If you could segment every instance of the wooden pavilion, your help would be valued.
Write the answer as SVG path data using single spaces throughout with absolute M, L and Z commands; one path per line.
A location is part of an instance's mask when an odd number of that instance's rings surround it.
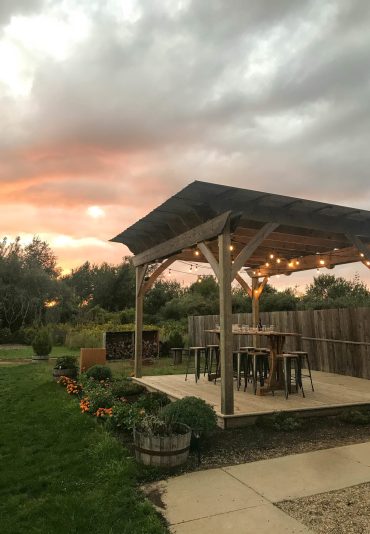
M 252 299 L 253 325 L 257 325 L 259 318 L 259 299 L 269 277 L 276 275 L 289 275 L 295 272 L 325 267 L 330 269 L 341 264 L 361 262 L 370 268 L 370 212 L 358 209 L 204 182 L 195 181 L 111 240 L 127 245 L 134 255 L 133 261 L 136 271 L 135 377 L 141 378 L 142 354 L 143 297 L 161 274 L 177 260 L 210 264 L 219 283 L 220 293 L 220 304 L 221 414 L 226 416 L 234 414 L 234 396 L 232 358 L 232 328 L 231 283 L 235 278 Z M 247 273 L 251 280 L 250 284 L 242 277 L 241 273 Z M 147 276 L 148 267 L 155 263 L 155 269 Z

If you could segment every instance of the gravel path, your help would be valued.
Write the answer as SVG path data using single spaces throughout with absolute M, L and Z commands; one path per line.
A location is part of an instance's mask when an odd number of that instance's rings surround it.
M 303 523 L 313 531 L 322 534 L 370 534 L 370 483 L 360 485 L 336 491 L 303 498 L 292 501 L 284 501 L 278 504 L 277 506 L 294 518 Z

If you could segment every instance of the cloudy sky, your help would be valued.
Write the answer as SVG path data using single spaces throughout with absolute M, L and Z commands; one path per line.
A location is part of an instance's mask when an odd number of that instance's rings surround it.
M 25 241 L 35 233 L 51 242 L 65 270 L 88 260 L 118 262 L 127 249 L 107 241 L 195 178 L 203 180 L 370 209 L 370 3 L 363 0 L 192 0 L 2 0 L 0 7 L 0 128 L 1 234 L 13 237 L 20 234 Z M 335 269 L 338 274 L 367 276 L 365 267 Z M 301 284 L 306 278 L 296 275 L 287 282 Z

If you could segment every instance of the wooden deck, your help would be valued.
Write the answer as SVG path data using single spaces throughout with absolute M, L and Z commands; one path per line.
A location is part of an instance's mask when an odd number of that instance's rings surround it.
M 185 375 L 146 376 L 135 381 L 144 385 L 150 390 L 164 392 L 172 399 L 177 399 L 189 396 L 197 396 L 214 406 L 217 413 L 219 426 L 226 428 L 253 424 L 258 416 L 270 414 L 279 411 L 294 412 L 301 416 L 322 415 L 326 413 L 334 415 L 340 409 L 347 409 L 351 407 L 365 405 L 370 406 L 370 380 L 335 374 L 314 371 L 312 372 L 315 389 L 312 393 L 309 381 L 304 380 L 305 398 L 300 394 L 293 394 L 286 400 L 283 391 L 275 392 L 275 397 L 269 394 L 265 396 L 255 396 L 250 385 L 245 393 L 242 388 L 238 392 L 234 384 L 234 415 L 225 416 L 220 413 L 220 407 L 221 393 L 219 380 L 216 385 L 202 377 L 196 384 L 192 374 L 185 382 Z

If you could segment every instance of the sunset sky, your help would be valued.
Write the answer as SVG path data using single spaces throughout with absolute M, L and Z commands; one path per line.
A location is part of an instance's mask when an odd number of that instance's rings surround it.
M 363 0 L 252 0 L 105 0 L 2 0 L 0 4 L 0 201 L 1 235 L 12 239 L 19 234 L 26 243 L 35 233 L 49 242 L 57 254 L 60 265 L 67 270 L 85 261 L 118 263 L 129 249 L 107 241 L 194 179 L 196 179 L 370 209 L 370 3 Z M 316 272 L 277 280 L 276 287 L 306 284 Z M 356 271 L 369 283 L 370 275 L 362 264 L 333 270 L 350 278 Z M 179 280 L 190 278 L 178 273 Z

